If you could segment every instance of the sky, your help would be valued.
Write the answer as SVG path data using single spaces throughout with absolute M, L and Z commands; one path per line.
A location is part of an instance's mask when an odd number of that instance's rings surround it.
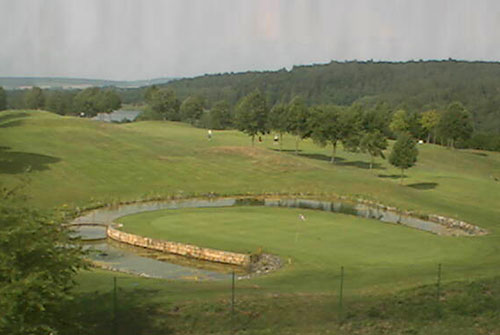
M 239 72 L 254 70 L 275 70 L 300 65 L 350 60 L 401 61 L 426 59 L 448 59 L 500 61 L 500 0 L 0 0 L 0 76 L 36 76 L 69 77 L 121 80 L 134 80 L 164 77 L 189 77 L 212 73 Z

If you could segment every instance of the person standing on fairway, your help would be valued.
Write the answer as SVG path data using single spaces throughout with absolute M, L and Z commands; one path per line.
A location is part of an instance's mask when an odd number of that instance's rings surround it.
M 211 140 L 212 136 L 212 131 L 210 128 L 208 131 L 208 139 Z

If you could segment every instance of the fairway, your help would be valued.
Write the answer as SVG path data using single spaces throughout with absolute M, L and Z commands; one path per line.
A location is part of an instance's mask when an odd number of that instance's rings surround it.
M 444 237 L 401 226 L 345 215 L 311 210 L 262 207 L 242 207 L 168 210 L 134 215 L 122 218 L 125 230 L 141 235 L 231 251 L 255 253 L 261 251 L 281 256 L 285 267 L 272 273 L 238 281 L 238 295 L 265 299 L 274 293 L 296 297 L 312 294 L 319 296 L 337 294 L 341 265 L 345 270 L 344 292 L 346 299 L 363 298 L 370 294 L 382 295 L 424 284 L 435 284 L 438 264 L 442 264 L 442 281 L 471 280 L 498 275 L 500 260 L 500 184 L 491 177 L 500 175 L 500 153 L 471 150 L 452 150 L 434 145 L 420 145 L 418 165 L 405 172 L 404 185 L 399 185 L 399 171 L 384 160 L 376 159 L 374 170 L 368 168 L 369 156 L 362 153 L 350 153 L 339 147 L 336 164 L 329 164 L 331 148 L 318 146 L 309 140 L 300 141 L 298 154 L 294 154 L 295 138 L 285 134 L 282 152 L 269 135 L 251 147 L 250 138 L 239 131 L 214 131 L 211 142 L 206 139 L 206 130 L 174 122 L 138 122 L 127 124 L 106 124 L 73 117 L 63 117 L 42 111 L 9 111 L 0 113 L 0 183 L 7 188 L 22 184 L 29 205 L 47 210 L 60 209 L 82 213 L 87 209 L 155 199 L 164 200 L 197 198 L 215 195 L 220 197 L 263 196 L 294 198 L 308 197 L 328 201 L 344 197 L 355 201 L 360 198 L 423 214 L 436 214 L 462 220 L 488 230 L 489 235 L 474 237 Z M 139 288 L 155 290 L 154 300 L 169 303 L 175 301 L 204 301 L 209 304 L 227 297 L 229 284 L 227 280 L 202 282 L 147 279 L 109 271 L 92 269 L 78 274 L 78 293 L 111 292 L 113 277 L 118 276 L 121 289 L 131 292 Z M 297 217 L 302 213 L 306 218 L 305 223 Z
M 393 224 L 341 214 L 314 210 L 287 208 L 272 208 L 260 206 L 237 207 L 172 209 L 136 214 L 120 218 L 118 222 L 123 224 L 122 230 L 139 235 L 153 238 L 194 244 L 199 246 L 245 253 L 265 252 L 280 256 L 286 265 L 276 273 L 267 275 L 259 280 L 272 281 L 276 278 L 284 282 L 294 281 L 296 289 L 308 291 L 316 289 L 317 283 L 312 278 L 325 278 L 342 266 L 348 268 L 352 279 L 351 286 L 368 289 L 375 286 L 398 282 L 404 286 L 423 279 L 434 271 L 438 263 L 446 264 L 448 277 L 460 278 L 469 274 L 466 268 L 496 262 L 497 256 L 483 257 L 493 253 L 495 249 L 483 243 L 480 238 L 465 238 L 440 236 Z M 304 276 L 309 279 L 305 281 L 299 279 Z M 305 215 L 305 220 L 300 219 L 300 215 Z

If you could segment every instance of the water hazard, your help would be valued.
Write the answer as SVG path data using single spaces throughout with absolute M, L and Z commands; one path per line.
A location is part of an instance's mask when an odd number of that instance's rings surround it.
M 76 226 L 75 234 L 86 240 L 104 239 L 98 242 L 87 242 L 85 247 L 93 250 L 90 255 L 91 259 L 99 265 L 108 269 L 150 277 L 170 279 L 186 279 L 203 280 L 226 279 L 235 268 L 241 273 L 245 272 L 240 268 L 188 259 L 184 257 L 165 254 L 125 245 L 106 239 L 105 226 L 97 226 L 111 224 L 120 217 L 137 213 L 167 209 L 222 207 L 256 205 L 313 209 L 353 215 L 389 223 L 400 224 L 421 230 L 439 234 L 449 234 L 445 226 L 413 217 L 405 216 L 390 211 L 347 202 L 334 202 L 300 199 L 249 199 L 217 198 L 208 200 L 202 199 L 194 199 L 178 201 L 160 201 L 129 204 L 94 210 L 74 220 L 72 224 L 99 224 L 95 226 Z

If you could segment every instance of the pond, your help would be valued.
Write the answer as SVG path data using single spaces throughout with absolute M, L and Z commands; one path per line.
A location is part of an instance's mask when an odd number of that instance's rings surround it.
M 450 235 L 450 229 L 443 225 L 413 217 L 402 215 L 391 211 L 356 203 L 338 201 L 334 202 L 304 199 L 293 199 L 215 198 L 213 199 L 194 199 L 174 201 L 159 201 L 128 204 L 94 210 L 75 219 L 71 224 L 89 224 L 108 225 L 113 223 L 117 218 L 137 213 L 167 209 L 243 206 L 268 206 L 312 209 L 358 216 L 388 223 L 404 225 L 413 228 L 437 234 Z M 105 226 L 77 226 L 75 233 L 83 239 L 89 239 L 104 238 L 98 242 L 87 242 L 85 247 L 94 250 L 90 255 L 91 259 L 100 266 L 109 269 L 150 277 L 170 279 L 185 279 L 204 280 L 225 279 L 230 277 L 232 271 L 236 271 L 240 274 L 246 274 L 244 270 L 237 267 L 200 261 L 129 246 L 106 239 Z M 458 230 L 453 234 L 460 234 Z

